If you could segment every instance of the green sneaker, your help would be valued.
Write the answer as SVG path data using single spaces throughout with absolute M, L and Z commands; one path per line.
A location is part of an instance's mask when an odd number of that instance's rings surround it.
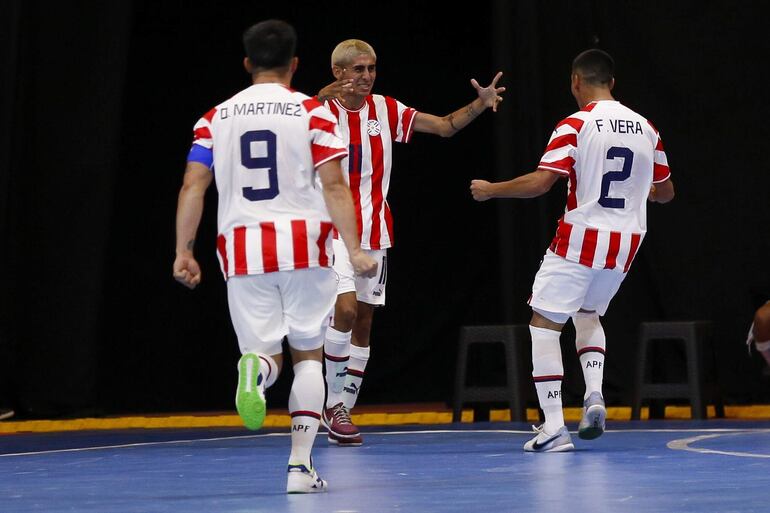
M 258 382 L 260 363 L 259 357 L 255 354 L 251 353 L 246 353 L 240 359 L 238 365 L 239 375 L 238 386 L 236 392 L 236 408 L 245 426 L 251 430 L 259 430 L 263 424 L 266 413 L 266 401 L 261 387 Z

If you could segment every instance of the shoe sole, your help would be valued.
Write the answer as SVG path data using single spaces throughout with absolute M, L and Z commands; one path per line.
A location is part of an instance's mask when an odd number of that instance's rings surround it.
M 524 450 L 525 452 L 538 453 L 564 452 L 566 452 L 574 450 L 574 445 L 571 441 L 569 442 L 549 449 L 541 450 L 535 450 L 529 446 L 529 448 L 525 447 Z
M 291 489 L 287 488 L 287 494 L 304 494 L 321 493 L 325 493 L 327 490 L 327 486 L 320 488 L 313 488 Z
M 328 436 L 327 439 L 330 444 L 335 445 L 342 447 L 360 447 L 363 443 L 362 441 L 358 442 L 340 440 L 336 439 L 331 436 Z
M 585 417 L 588 421 L 588 426 L 583 428 L 579 428 L 578 435 L 580 439 L 589 440 L 595 439 L 601 436 L 605 430 L 606 412 L 606 408 L 600 405 L 593 405 L 586 410 Z
M 328 484 L 324 484 L 324 486 L 320 488 L 309 488 L 305 486 L 293 488 L 289 488 L 287 485 L 287 494 L 303 494 L 322 493 L 326 492 L 328 488 Z
M 260 393 L 257 383 L 257 378 L 260 366 L 259 357 L 251 353 L 247 353 L 241 357 L 238 364 L 239 372 L 239 378 L 238 387 L 236 393 L 236 408 L 245 426 L 251 430 L 257 430 L 261 428 L 265 419 L 266 409 L 266 404 L 265 400 Z

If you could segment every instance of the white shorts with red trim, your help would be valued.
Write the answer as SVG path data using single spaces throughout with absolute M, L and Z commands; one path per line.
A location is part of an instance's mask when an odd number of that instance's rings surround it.
M 548 250 L 533 283 L 532 295 L 529 301 L 530 306 L 545 311 L 572 315 L 581 309 L 588 311 L 595 311 L 600 315 L 604 315 L 611 301 L 627 274 L 608 269 L 594 269 L 578 263 L 569 261 Z
M 322 267 L 251 275 L 234 276 L 227 280 L 228 303 L 232 322 L 237 335 L 241 353 L 251 352 L 272 355 L 281 353 L 281 343 L 284 336 L 288 337 L 289 345 L 298 350 L 313 350 L 322 346 L 325 330 L 329 323 L 336 298 L 337 279 L 333 269 Z
M 344 243 L 341 239 L 333 239 L 334 256 L 333 267 L 339 279 L 337 295 L 350 292 L 356 292 L 357 300 L 375 306 L 383 306 L 385 302 L 385 295 L 387 276 L 387 250 L 362 250 L 378 262 L 378 274 L 371 278 L 356 276 Z

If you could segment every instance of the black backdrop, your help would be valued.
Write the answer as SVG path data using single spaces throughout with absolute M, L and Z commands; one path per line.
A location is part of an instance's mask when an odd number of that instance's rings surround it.
M 464 324 L 527 322 L 529 286 L 564 203 L 564 184 L 537 200 L 473 203 L 467 191 L 470 178 L 508 178 L 534 168 L 555 122 L 577 109 L 567 87 L 571 57 L 592 45 L 608 50 L 617 60 L 616 98 L 653 120 L 663 135 L 678 194 L 673 204 L 650 208 L 649 234 L 631 272 L 604 321 L 609 344 L 605 394 L 611 404 L 629 404 L 637 325 L 642 320 L 713 319 L 723 388 L 730 402 L 770 401 L 757 356 L 749 358 L 742 343 L 754 308 L 770 295 L 768 217 L 770 181 L 765 155 L 770 109 L 761 91 L 769 50 L 760 13 L 761 3 L 692 2 L 486 1 L 449 9 L 442 3 L 418 2 L 306 4 L 278 7 L 250 1 L 217 5 L 175 1 L 117 2 L 80 8 L 36 0 L 9 0 L 0 21 L 2 73 L 0 84 L 0 235 L 2 360 L 0 398 L 28 417 L 231 408 L 238 351 L 215 258 L 215 191 L 209 194 L 196 252 L 205 269 L 203 286 L 191 293 L 171 280 L 176 199 L 194 122 L 206 110 L 249 84 L 241 65 L 240 32 L 253 22 L 275 16 L 288 20 L 298 29 L 300 68 L 293 86 L 311 94 L 330 80 L 329 54 L 336 43 L 351 36 L 368 40 L 378 52 L 377 92 L 389 94 L 418 109 L 443 116 L 474 97 L 469 78 L 485 83 L 501 68 L 508 91 L 498 114 L 487 113 L 450 141 L 417 133 L 410 145 L 397 146 L 390 198 L 395 217 L 397 246 L 390 253 L 388 304 L 375 318 L 372 355 L 361 403 L 450 400 L 458 328 Z M 563 342 L 567 370 L 566 403 L 577 405 L 582 384 L 568 332 Z M 285 394 L 277 392 L 271 404 L 285 404 Z M 478 363 L 495 374 L 494 360 Z M 675 368 L 678 355 L 665 356 Z M 287 389 L 286 374 L 277 387 Z

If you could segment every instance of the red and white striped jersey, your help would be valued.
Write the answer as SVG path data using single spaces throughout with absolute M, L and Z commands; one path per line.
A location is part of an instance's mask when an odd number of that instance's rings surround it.
M 320 180 L 314 169 L 329 160 L 341 158 L 347 154 L 335 117 L 316 100 L 281 85 L 272 83 L 252 85 L 208 112 L 195 124 L 193 149 L 187 159 L 207 163 L 214 173 L 219 196 L 218 211 L 218 254 L 224 276 L 264 273 L 330 265 L 332 224 L 323 199 Z M 206 161 L 206 151 L 213 154 L 213 160 Z
M 326 103 L 337 118 L 344 141 L 350 153 L 342 162 L 343 170 L 347 170 L 347 177 L 351 190 L 356 211 L 362 248 L 375 250 L 388 248 L 393 245 L 393 222 L 391 212 L 386 199 L 389 187 L 392 159 L 392 141 L 408 143 L 413 131 L 413 125 L 417 111 L 390 97 L 378 95 L 369 95 L 360 109 L 354 111 L 347 109 L 336 99 Z
M 616 101 L 601 100 L 590 103 L 585 108 L 561 121 L 555 128 L 538 168 L 561 174 L 569 179 L 567 204 L 550 249 L 564 258 L 597 269 L 611 269 L 627 272 L 646 232 L 646 206 L 651 184 L 665 181 L 671 176 L 660 136 L 651 123 L 635 112 Z

